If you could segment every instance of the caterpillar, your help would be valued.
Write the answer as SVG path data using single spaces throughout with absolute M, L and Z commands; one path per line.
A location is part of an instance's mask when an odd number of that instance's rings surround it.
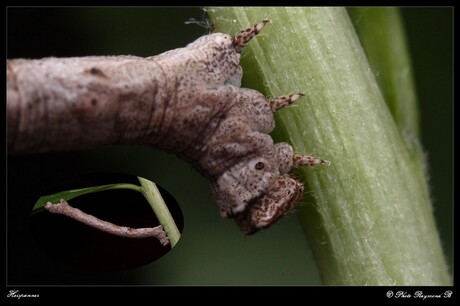
M 214 198 L 222 217 L 233 218 L 243 233 L 250 234 L 269 227 L 294 208 L 302 196 L 304 185 L 288 173 L 294 166 L 312 166 L 325 163 L 320 159 L 295 153 L 288 143 L 274 143 L 269 134 L 275 127 L 273 113 L 299 99 L 302 93 L 267 99 L 255 89 L 240 88 L 243 71 L 239 63 L 242 49 L 269 22 L 265 20 L 245 29 L 234 36 L 218 32 L 203 36 L 184 47 L 146 58 L 131 56 L 96 56 L 65 58 L 47 58 L 36 60 L 17 59 L 7 60 L 7 123 L 8 153 L 23 154 L 90 148 L 107 144 L 127 144 L 146 145 L 172 153 L 189 162 L 209 181 Z

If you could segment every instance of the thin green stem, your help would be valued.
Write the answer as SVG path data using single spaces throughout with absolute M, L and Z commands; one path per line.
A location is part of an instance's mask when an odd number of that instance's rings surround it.
M 157 217 L 159 221 L 162 225 L 170 241 L 172 247 L 174 247 L 180 238 L 180 233 L 171 214 L 158 189 L 154 183 L 141 177 L 138 177 L 142 187 L 142 193 L 149 203 Z

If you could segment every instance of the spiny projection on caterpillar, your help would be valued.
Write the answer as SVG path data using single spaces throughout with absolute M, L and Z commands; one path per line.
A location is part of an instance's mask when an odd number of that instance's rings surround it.
M 301 97 L 300 93 L 268 99 L 256 90 L 241 88 L 242 69 L 239 63 L 242 49 L 269 21 L 264 20 L 232 36 L 221 33 L 206 35 L 184 47 L 146 58 L 131 56 L 106 56 L 70 58 L 46 58 L 38 60 L 7 60 L 8 152 L 13 153 L 30 153 L 88 148 L 106 144 L 139 144 L 151 146 L 177 155 L 190 163 L 208 179 L 221 216 L 234 219 L 243 233 L 250 234 L 269 227 L 295 207 L 302 195 L 304 188 L 303 183 L 288 174 L 293 166 L 312 166 L 324 163 L 321 159 L 296 153 L 288 143 L 274 143 L 269 134 L 274 128 L 274 112 L 292 103 Z

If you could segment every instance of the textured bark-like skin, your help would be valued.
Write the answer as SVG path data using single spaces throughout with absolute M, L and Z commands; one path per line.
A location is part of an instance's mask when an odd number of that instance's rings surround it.
M 208 122 L 222 115 L 235 104 L 233 95 L 237 94 L 242 72 L 239 63 L 239 54 L 228 49 L 233 45 L 231 35 L 216 34 L 203 37 L 185 48 L 177 49 L 158 56 L 143 58 L 132 56 L 61 58 L 48 58 L 37 60 L 7 60 L 8 102 L 8 147 L 10 153 L 28 153 L 87 148 L 109 143 L 143 143 L 159 147 L 174 152 L 184 148 L 184 144 L 193 143 L 198 136 L 196 127 L 205 127 Z
M 47 58 L 39 60 L 7 60 L 8 152 L 17 154 L 88 148 L 106 144 L 144 144 L 173 153 L 190 162 L 209 180 L 221 215 L 225 217 L 237 217 L 237 223 L 245 233 L 253 233 L 259 229 L 268 227 L 294 206 L 303 190 L 303 185 L 287 175 L 293 165 L 316 165 L 323 161 L 310 157 L 305 157 L 302 162 L 295 158 L 291 146 L 284 143 L 274 144 L 268 133 L 275 127 L 273 112 L 300 98 L 301 94 L 292 95 L 269 100 L 255 90 L 241 88 L 242 69 L 239 65 L 240 53 L 245 43 L 257 34 L 267 21 L 263 21 L 240 32 L 234 37 L 221 33 L 203 36 L 184 48 L 176 49 L 153 57 L 117 56 L 69 58 Z M 261 224 L 257 221 L 263 211 L 265 219 Z M 243 214 L 250 209 L 258 211 Z M 241 217 L 253 219 L 246 222 Z M 267 205 L 274 205 L 272 209 L 267 209 Z
M 52 213 L 64 215 L 89 226 L 113 235 L 129 238 L 140 238 L 155 237 L 164 246 L 170 243 L 168 238 L 161 224 L 155 227 L 145 228 L 133 228 L 124 226 L 120 226 L 97 218 L 69 205 L 65 200 L 61 199 L 60 203 L 54 204 L 49 202 L 45 205 L 45 209 Z

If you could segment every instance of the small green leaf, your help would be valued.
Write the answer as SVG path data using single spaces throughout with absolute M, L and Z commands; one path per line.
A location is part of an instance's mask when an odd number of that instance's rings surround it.
M 129 189 L 141 192 L 141 187 L 137 186 L 133 184 L 120 183 L 118 184 L 113 184 L 97 186 L 85 188 L 62 191 L 54 194 L 48 195 L 43 196 L 38 199 L 32 210 L 32 215 L 42 211 L 47 202 L 50 202 L 54 204 L 59 203 L 61 199 L 68 201 L 72 199 L 85 194 L 116 189 Z

